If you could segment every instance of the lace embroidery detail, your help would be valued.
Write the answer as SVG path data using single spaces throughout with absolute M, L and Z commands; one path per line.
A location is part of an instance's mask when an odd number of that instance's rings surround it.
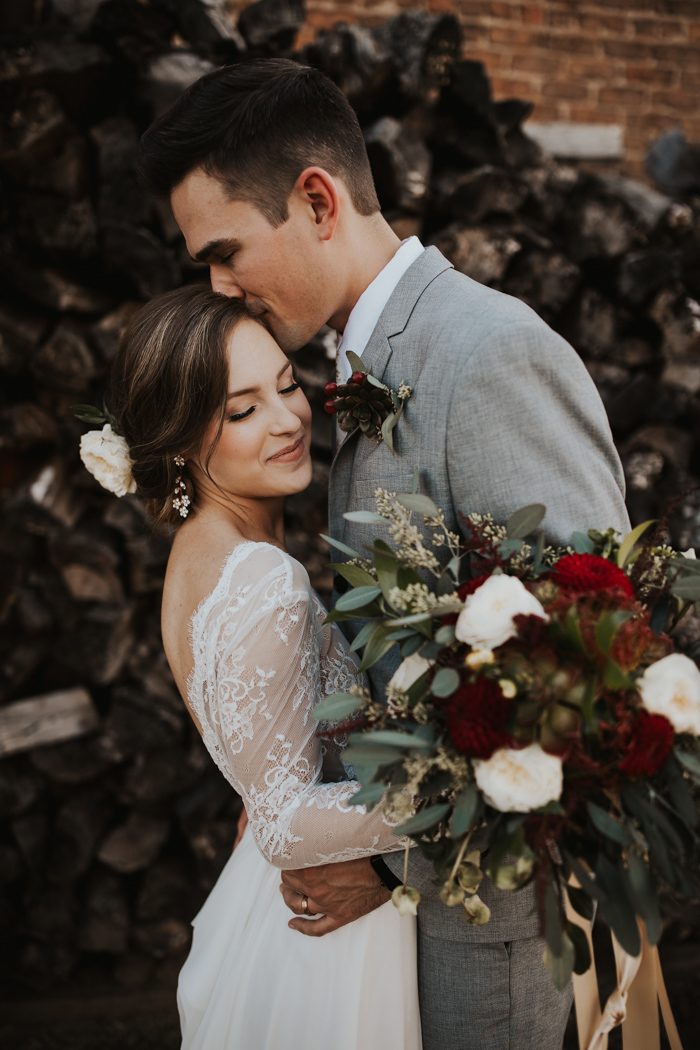
M 300 867 L 402 848 L 382 814 L 350 803 L 359 785 L 353 781 L 322 783 L 323 750 L 310 711 L 327 693 L 347 689 L 358 681 L 357 662 L 337 628 L 323 625 L 326 610 L 310 586 L 304 567 L 272 544 L 242 543 L 232 552 L 213 591 L 201 603 L 191 621 L 193 666 L 188 685 L 188 699 L 201 727 L 204 743 L 221 771 L 243 798 L 257 844 L 267 859 L 281 867 Z

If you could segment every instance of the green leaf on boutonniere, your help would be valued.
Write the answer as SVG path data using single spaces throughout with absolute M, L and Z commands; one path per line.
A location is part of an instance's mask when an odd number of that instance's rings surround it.
M 346 353 L 347 360 L 354 372 L 366 372 L 366 365 L 362 360 L 355 352 L 348 350 Z

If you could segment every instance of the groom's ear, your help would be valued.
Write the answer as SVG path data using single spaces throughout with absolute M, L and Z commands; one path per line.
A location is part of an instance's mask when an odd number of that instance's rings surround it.
M 330 240 L 334 235 L 338 221 L 341 199 L 338 183 L 327 171 L 318 167 L 309 167 L 302 172 L 295 183 L 294 191 L 301 200 L 302 204 L 309 210 L 309 215 L 317 227 L 317 233 L 321 240 Z

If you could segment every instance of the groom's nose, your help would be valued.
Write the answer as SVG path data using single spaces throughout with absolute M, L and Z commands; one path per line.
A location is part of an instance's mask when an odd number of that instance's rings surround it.
M 229 297 L 245 299 L 245 292 L 242 287 L 238 284 L 234 276 L 224 267 L 213 265 L 210 268 L 210 280 L 211 286 L 214 291 Z

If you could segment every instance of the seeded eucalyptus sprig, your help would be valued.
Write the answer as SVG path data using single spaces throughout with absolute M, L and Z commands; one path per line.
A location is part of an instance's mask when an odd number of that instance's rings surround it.
M 402 382 L 396 391 L 381 382 L 364 366 L 361 358 L 349 350 L 346 357 L 354 370 L 347 384 L 327 383 L 324 390 L 328 398 L 324 406 L 326 412 L 337 416 L 338 425 L 346 434 L 357 430 L 379 442 L 384 442 L 394 451 L 393 431 L 402 413 L 405 403 L 412 395 L 412 389 Z

